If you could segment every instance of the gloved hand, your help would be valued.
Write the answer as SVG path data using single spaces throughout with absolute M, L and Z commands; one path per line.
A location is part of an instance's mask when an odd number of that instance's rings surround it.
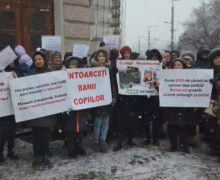
M 111 105 L 114 106 L 115 106 L 115 105 L 117 102 L 117 100 L 113 98 L 112 101 Z
M 210 79 L 210 83 L 213 85 L 214 85 L 218 82 L 214 79 Z

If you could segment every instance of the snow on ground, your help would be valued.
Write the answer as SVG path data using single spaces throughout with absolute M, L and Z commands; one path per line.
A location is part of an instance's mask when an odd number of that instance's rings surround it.
M 32 153 L 32 145 L 22 140 L 17 139 L 16 144 L 16 149 L 19 156 L 19 160 L 15 162 L 7 159 L 5 163 L 0 166 L 0 179 L 5 180 L 79 180 L 93 179 L 98 180 L 110 180 L 114 179 L 125 180 L 190 180 L 220 180 L 220 164 L 216 162 L 216 157 L 211 157 L 206 155 L 207 148 L 205 144 L 200 145 L 200 148 L 196 149 L 190 154 L 186 155 L 179 152 L 175 153 L 168 152 L 168 142 L 163 140 L 160 147 L 149 146 L 145 147 L 127 148 L 116 153 L 110 150 L 109 153 L 103 154 L 99 153 L 95 153 L 87 147 L 88 155 L 84 157 L 80 157 L 76 159 L 69 159 L 64 145 L 63 141 L 55 141 L 51 143 L 51 147 L 53 154 L 51 160 L 53 167 L 49 169 L 34 170 L 32 167 L 33 154 Z M 91 140 L 84 141 L 84 145 L 91 147 Z

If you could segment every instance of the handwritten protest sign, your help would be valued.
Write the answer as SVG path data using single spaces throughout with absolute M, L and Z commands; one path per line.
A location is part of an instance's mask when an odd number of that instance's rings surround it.
M 61 50 L 61 37 L 59 36 L 42 36 L 41 38 L 42 48 L 48 51 L 56 51 L 60 52 Z
M 15 79 L 10 81 L 11 92 L 16 122 L 20 122 L 55 114 L 66 111 L 69 107 L 68 108 L 67 95 L 67 72 L 63 71 L 55 71 L 57 72 L 43 73 L 45 74 L 34 75 L 22 78 Z
M 15 53 L 10 46 L 7 46 L 7 47 L 3 49 L 0 53 L 0 70 L 4 70 L 9 64 L 13 63 L 13 62 L 17 57 Z
M 109 70 L 105 68 L 84 68 L 82 69 L 68 70 L 68 75 L 69 79 L 68 86 L 68 93 L 70 100 L 71 98 L 72 109 L 75 110 L 87 109 L 89 108 L 101 106 L 108 105 L 112 102 L 111 85 L 110 86 Z
M 197 70 L 195 69 L 191 70 L 187 69 L 189 70 L 163 70 L 158 73 L 158 76 L 160 80 L 159 94 L 160 98 L 160 106 L 163 107 L 209 107 L 210 100 L 212 88 L 212 84 L 210 83 L 210 79 L 213 79 L 213 70 Z
M 73 44 L 73 56 L 75 57 L 82 58 L 87 57 L 89 50 L 89 45 L 83 44 Z
M 117 67 L 119 71 L 117 75 L 118 86 L 119 94 L 126 95 L 142 95 L 153 96 L 158 95 L 158 91 L 155 89 L 155 85 L 158 83 L 157 72 L 162 69 L 162 64 L 157 61 L 136 60 L 135 61 L 129 60 L 117 60 Z
M 0 117 L 8 116 L 13 114 L 13 109 L 11 97 L 9 86 L 9 81 L 14 78 L 13 77 L 12 73 L 6 72 L 2 72 L 4 73 L 0 73 Z
M 105 42 L 105 45 L 111 49 L 115 49 L 113 48 L 119 49 L 120 47 L 120 36 L 116 35 L 112 35 L 114 36 L 104 36 L 103 38 L 103 42 Z

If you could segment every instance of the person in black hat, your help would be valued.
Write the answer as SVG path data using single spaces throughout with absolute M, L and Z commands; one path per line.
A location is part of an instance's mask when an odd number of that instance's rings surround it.
M 162 127 L 163 123 L 160 114 L 161 116 L 161 110 L 159 106 L 159 96 L 152 96 L 150 97 L 146 97 L 145 101 L 146 105 L 146 108 L 143 113 L 145 124 L 145 139 L 144 144 L 147 145 L 151 144 L 151 140 L 154 146 L 159 146 L 159 139 L 162 135 Z M 153 60 L 161 62 L 162 60 L 162 56 L 158 49 L 154 49 L 148 52 L 147 60 Z M 151 121 L 152 123 L 152 134 L 151 131 Z
M 79 155 L 82 156 L 86 155 L 86 152 L 83 148 L 81 143 L 82 137 L 82 132 L 85 128 L 86 121 L 85 116 L 87 114 L 84 109 L 82 112 L 82 110 L 80 111 L 68 111 L 64 113 L 62 113 L 62 118 L 64 125 L 64 136 L 67 147 L 68 153 L 71 158 L 75 158 Z M 65 64 L 67 69 L 72 69 L 81 68 L 82 66 L 82 61 L 80 58 L 71 56 L 66 59 L 66 64 Z M 81 115 L 84 114 L 84 116 Z
M 195 68 L 202 69 L 208 69 L 212 68 L 209 66 L 211 65 L 208 56 L 209 58 L 210 48 L 209 50 L 208 46 L 204 45 L 202 46 L 201 46 L 197 52 L 196 59 L 196 63 Z

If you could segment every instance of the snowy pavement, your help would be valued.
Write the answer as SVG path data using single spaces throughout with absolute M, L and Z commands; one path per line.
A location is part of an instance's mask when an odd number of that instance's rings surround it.
M 207 148 L 204 144 L 198 149 L 193 150 L 192 154 L 186 155 L 179 152 L 175 153 L 168 152 L 168 142 L 162 140 L 161 147 L 153 147 L 155 146 L 125 149 L 116 153 L 111 151 L 105 154 L 95 153 L 87 147 L 88 155 L 84 157 L 80 157 L 76 159 L 69 159 L 65 148 L 62 141 L 56 141 L 51 143 L 51 147 L 53 154 L 51 160 L 53 167 L 49 169 L 35 170 L 32 169 L 32 162 L 33 158 L 32 149 L 32 145 L 17 138 L 16 145 L 16 149 L 19 156 L 19 160 L 14 162 L 7 159 L 5 163 L 0 166 L 0 179 L 5 180 L 79 180 L 93 179 L 98 180 L 110 180 L 114 179 L 123 180 L 158 180 L 156 179 L 165 180 L 220 180 L 220 163 L 217 163 L 215 157 L 211 157 L 206 155 Z M 90 140 L 89 140 L 83 143 L 90 147 Z

